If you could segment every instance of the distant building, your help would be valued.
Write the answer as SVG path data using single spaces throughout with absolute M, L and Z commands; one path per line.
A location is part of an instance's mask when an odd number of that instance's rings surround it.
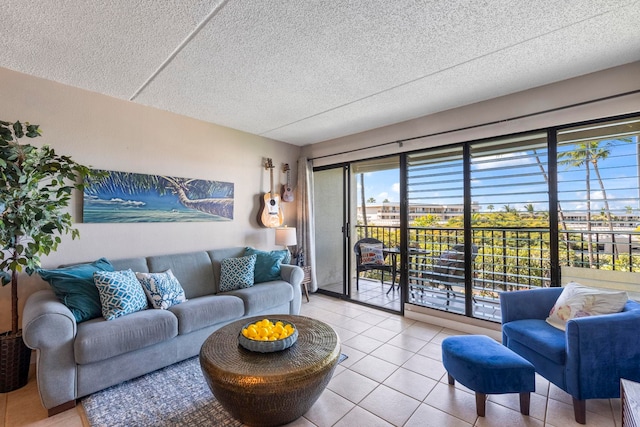
M 400 204 L 397 202 L 384 202 L 380 204 L 367 204 L 365 209 L 367 221 L 369 225 L 399 226 L 400 222 Z M 438 220 L 443 222 L 455 217 L 463 215 L 464 209 L 463 205 L 447 205 L 447 206 L 431 204 L 409 204 L 409 221 L 412 222 L 418 218 L 430 215 L 435 216 Z M 363 222 L 362 209 L 358 207 L 357 221 Z M 479 206 L 475 205 L 471 208 L 475 212 L 479 211 Z

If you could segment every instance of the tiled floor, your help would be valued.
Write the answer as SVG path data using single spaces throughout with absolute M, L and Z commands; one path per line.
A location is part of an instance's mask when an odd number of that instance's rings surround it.
M 476 417 L 474 394 L 458 384 L 454 387 L 448 385 L 445 371 L 442 365 L 440 343 L 444 338 L 458 332 L 418 322 L 385 312 L 319 295 L 312 295 L 310 303 L 303 302 L 301 314 L 325 321 L 335 328 L 341 339 L 343 352 L 350 357 L 337 367 L 333 378 L 324 393 L 304 417 L 291 424 L 296 427 L 315 426 L 367 426 L 445 427 L 482 426 L 541 426 L 554 427 L 579 426 L 574 420 L 570 396 L 541 378 L 537 377 L 536 392 L 531 398 L 531 416 L 522 416 L 519 411 L 518 395 L 490 395 L 486 407 L 486 417 Z M 0 395 L 0 427 L 35 426 L 87 426 L 81 406 L 48 419 L 37 397 L 35 380 L 31 379 L 30 383 L 23 389 Z M 620 399 L 587 401 L 587 426 L 620 427 Z

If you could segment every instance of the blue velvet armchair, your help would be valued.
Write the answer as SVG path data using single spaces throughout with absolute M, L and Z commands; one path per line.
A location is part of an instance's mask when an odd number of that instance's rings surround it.
M 578 318 L 567 321 L 565 332 L 544 322 L 564 288 L 542 288 L 533 290 L 500 293 L 503 344 L 532 363 L 536 372 L 572 396 L 576 422 L 586 424 L 586 399 L 599 399 L 616 398 L 620 396 L 620 378 L 640 381 L 640 347 L 637 343 L 640 330 L 640 304 L 629 299 L 621 313 Z

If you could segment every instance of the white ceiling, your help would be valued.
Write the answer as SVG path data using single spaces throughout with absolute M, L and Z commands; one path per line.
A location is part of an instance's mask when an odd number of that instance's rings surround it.
M 640 1 L 622 0 L 65 0 L 1 0 L 0 5 L 0 66 L 13 70 L 298 145 L 309 144 L 383 126 L 615 66 L 640 60 Z

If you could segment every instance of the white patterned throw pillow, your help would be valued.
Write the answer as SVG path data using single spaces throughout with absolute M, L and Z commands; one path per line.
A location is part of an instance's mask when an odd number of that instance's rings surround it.
M 167 309 L 172 306 L 186 301 L 185 292 L 181 285 L 170 269 L 164 272 L 158 273 L 146 273 L 136 272 L 135 274 L 153 308 L 158 309 Z
M 220 290 L 222 292 L 251 287 L 254 283 L 254 273 L 257 256 L 254 253 L 253 255 L 234 258 L 226 258 L 221 261 L 221 267 Z
M 628 294 L 624 291 L 612 291 L 586 287 L 575 282 L 571 282 L 566 285 L 550 312 L 549 316 L 546 320 L 550 325 L 565 331 L 567 321 L 575 318 L 616 313 L 622 311 L 628 299 Z
M 129 270 L 109 272 L 107 271 L 98 271 L 94 272 L 94 282 L 99 291 L 103 317 L 107 320 L 112 320 L 125 315 L 148 308 L 147 298 L 142 288 L 133 271 Z

